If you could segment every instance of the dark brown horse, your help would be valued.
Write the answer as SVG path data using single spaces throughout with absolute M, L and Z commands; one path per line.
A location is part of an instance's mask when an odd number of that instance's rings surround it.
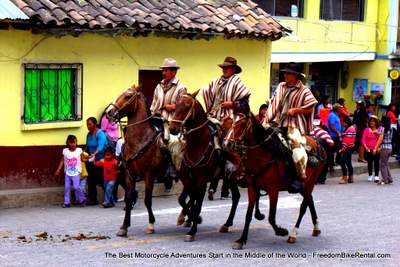
M 233 245 L 233 249 L 242 249 L 248 238 L 248 232 L 256 199 L 258 189 L 265 190 L 268 194 L 270 203 L 269 212 L 269 222 L 278 236 L 284 236 L 288 235 L 287 229 L 282 228 L 277 225 L 275 221 L 279 191 L 286 191 L 290 183 L 289 176 L 296 172 L 289 172 L 290 168 L 283 156 L 291 153 L 286 146 L 282 145 L 276 133 L 276 128 L 268 128 L 266 131 L 255 118 L 254 115 L 236 114 L 231 130 L 226 139 L 225 144 L 235 151 L 241 153 L 242 158 L 248 182 L 248 206 L 244 229 L 241 237 Z M 314 225 L 313 236 L 318 236 L 320 233 L 317 216 L 312 195 L 312 192 L 317 179 L 324 167 L 325 153 L 321 150 L 321 156 L 316 167 L 307 166 L 306 173 L 308 177 L 304 184 L 304 189 L 302 192 L 303 200 L 300 207 L 300 213 L 295 226 L 289 236 L 288 243 L 295 243 L 298 229 L 307 207 L 309 207 L 312 219 Z
M 152 194 L 155 177 L 163 177 L 167 169 L 168 164 L 163 156 L 163 152 L 158 143 L 158 133 L 150 122 L 151 116 L 147 107 L 144 95 L 140 91 L 140 87 L 133 86 L 122 94 L 107 108 L 106 113 L 109 119 L 116 121 L 124 117 L 128 117 L 127 131 L 122 156 L 126 171 L 126 180 L 129 190 L 125 192 L 125 215 L 123 223 L 116 235 L 126 237 L 128 228 L 131 224 L 131 210 L 136 183 L 136 177 L 143 179 L 145 184 L 145 195 L 144 202 L 148 212 L 149 218 L 149 224 L 145 232 L 149 234 L 154 233 L 154 226 L 155 220 L 152 209 Z
M 198 92 L 191 95 L 187 94 L 182 96 L 176 104 L 176 108 L 173 119 L 170 124 L 170 130 L 171 134 L 182 134 L 186 142 L 186 146 L 184 152 L 184 158 L 179 175 L 184 187 L 182 194 L 179 198 L 179 202 L 183 209 L 180 216 L 185 215 L 189 215 L 189 221 L 193 222 L 191 229 L 187 234 L 185 241 L 193 241 L 197 232 L 197 225 L 199 221 L 202 204 L 206 190 L 207 183 L 219 175 L 224 175 L 224 169 L 225 163 L 221 154 L 216 151 L 214 145 L 214 136 L 208 125 L 207 115 L 200 104 L 195 98 Z M 235 179 L 229 179 L 229 187 L 232 193 L 232 207 L 228 218 L 225 224 L 221 227 L 220 232 L 228 232 L 229 227 L 233 225 L 233 221 L 240 196 L 237 184 Z M 255 217 L 260 220 L 264 219 L 264 215 L 259 212 L 257 200 L 256 213 Z M 185 202 L 187 195 L 190 198 L 188 206 Z M 225 121 L 228 126 L 232 123 Z M 234 158 L 229 158 L 234 162 Z M 177 220 L 182 222 L 182 218 Z

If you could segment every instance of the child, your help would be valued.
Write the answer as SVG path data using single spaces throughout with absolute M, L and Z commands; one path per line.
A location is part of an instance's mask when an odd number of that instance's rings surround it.
M 349 126 L 342 135 L 342 147 L 339 151 L 339 153 L 341 153 L 340 163 L 342 171 L 342 178 L 339 182 L 339 184 L 342 184 L 353 183 L 353 178 L 352 155 L 355 144 L 356 134 L 356 127 L 354 123 L 353 125 Z
M 89 159 L 89 155 L 88 153 L 84 151 L 81 155 L 81 163 L 82 171 L 80 177 L 80 186 L 81 190 L 86 197 L 86 191 L 87 177 L 89 176 L 87 171 L 86 164 L 86 163 Z
M 113 190 L 116 179 L 118 168 L 117 160 L 114 157 L 113 149 L 109 147 L 105 150 L 105 154 L 104 159 L 101 160 L 96 162 L 95 163 L 96 166 L 102 166 L 103 168 L 103 174 L 105 194 L 105 202 L 101 205 L 105 208 L 107 208 L 114 207 Z
M 63 208 L 69 208 L 71 205 L 70 200 L 70 196 L 71 182 L 75 192 L 75 197 L 78 202 L 81 206 L 84 206 L 86 199 L 84 195 L 79 186 L 80 181 L 81 165 L 81 157 L 82 149 L 77 146 L 77 138 L 73 135 L 68 135 L 66 142 L 67 148 L 63 149 L 62 153 L 63 155 L 55 175 L 60 175 L 62 166 L 64 166 L 65 177 L 64 200 Z
M 382 127 L 384 128 L 383 139 L 381 142 L 381 147 L 380 166 L 382 178 L 378 183 L 378 185 L 382 185 L 392 183 L 393 181 L 388 164 L 389 158 L 391 154 L 392 150 L 392 138 L 393 130 L 394 130 L 391 126 L 391 119 L 389 116 L 386 116 L 382 117 Z

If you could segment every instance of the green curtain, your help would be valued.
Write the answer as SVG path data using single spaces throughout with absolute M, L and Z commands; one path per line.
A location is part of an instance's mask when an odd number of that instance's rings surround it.
M 66 120 L 74 119 L 74 107 L 75 97 L 73 69 L 26 69 L 25 74 L 25 114 L 24 118 L 26 123 L 45 122 L 49 121 Z

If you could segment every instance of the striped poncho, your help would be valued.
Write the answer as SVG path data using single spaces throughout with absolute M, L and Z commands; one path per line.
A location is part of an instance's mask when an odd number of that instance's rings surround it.
M 165 105 L 170 104 L 175 104 L 178 98 L 182 95 L 186 93 L 186 89 L 184 85 L 180 82 L 178 78 L 174 77 L 168 84 L 164 84 L 164 80 L 159 83 L 155 89 L 154 94 L 153 100 L 150 109 L 152 114 L 157 113 L 161 113 L 162 117 L 168 121 L 172 120 L 174 112 L 170 112 L 164 109 Z
M 280 83 L 277 88 L 274 96 L 271 101 L 271 105 L 269 107 L 265 116 L 265 121 L 268 122 L 274 121 L 278 123 L 281 127 L 288 127 L 295 128 L 299 129 L 300 133 L 304 135 L 308 134 L 312 129 L 313 125 L 312 126 L 313 112 L 310 114 L 297 114 L 292 117 L 288 117 L 287 114 L 288 110 L 294 108 L 301 108 L 305 109 L 310 107 L 316 105 L 318 102 L 313 95 L 309 88 L 304 86 L 301 81 L 299 81 L 294 87 L 288 88 L 285 82 Z
M 221 104 L 226 101 L 238 101 L 247 97 L 251 94 L 249 90 L 242 81 L 237 75 L 233 75 L 228 78 L 221 77 L 211 82 L 208 87 L 202 89 L 202 93 L 204 101 L 205 101 L 206 109 L 210 116 L 220 121 L 227 116 L 233 117 L 233 109 L 222 108 Z

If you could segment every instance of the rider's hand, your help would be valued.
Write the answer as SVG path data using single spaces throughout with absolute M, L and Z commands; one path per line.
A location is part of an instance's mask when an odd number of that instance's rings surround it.
M 174 104 L 166 104 L 164 108 L 169 112 L 174 111 L 176 109 L 176 105 Z
M 221 106 L 222 106 L 222 108 L 230 109 L 234 107 L 234 103 L 231 101 L 224 101 Z
M 294 116 L 298 113 L 296 108 L 292 108 L 288 110 L 287 114 L 289 117 L 293 117 Z

